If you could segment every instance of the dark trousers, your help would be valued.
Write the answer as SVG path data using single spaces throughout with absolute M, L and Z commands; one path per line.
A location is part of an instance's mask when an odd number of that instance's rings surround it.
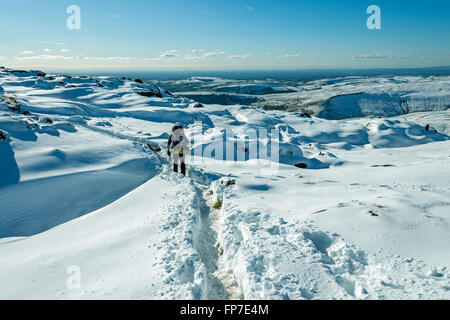
M 178 163 L 180 162 L 181 173 L 186 176 L 185 155 L 183 154 L 182 154 L 175 152 L 173 154 L 173 171 L 178 173 Z

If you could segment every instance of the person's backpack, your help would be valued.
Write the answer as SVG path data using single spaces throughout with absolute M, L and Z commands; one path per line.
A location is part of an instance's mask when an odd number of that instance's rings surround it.
M 171 149 L 175 149 L 178 145 L 183 144 L 176 149 L 185 149 L 184 148 L 187 144 L 187 139 L 184 133 L 183 127 L 179 125 L 175 125 L 172 129 L 172 134 L 171 141 L 172 139 Z
M 180 137 L 179 135 L 177 139 L 176 140 L 173 136 L 172 138 L 172 142 L 171 147 L 172 149 L 176 147 L 179 144 L 183 142 L 184 138 L 181 134 Z

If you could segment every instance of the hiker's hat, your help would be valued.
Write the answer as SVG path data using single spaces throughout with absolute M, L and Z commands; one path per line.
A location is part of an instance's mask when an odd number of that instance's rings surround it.
M 175 130 L 183 129 L 183 126 L 180 124 L 179 123 L 175 124 L 172 128 L 172 132 L 177 131 Z

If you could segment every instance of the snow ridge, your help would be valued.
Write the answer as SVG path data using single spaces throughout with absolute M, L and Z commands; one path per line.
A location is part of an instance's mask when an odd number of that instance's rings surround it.
M 200 205 L 197 193 L 192 181 L 171 175 L 167 171 L 162 174 L 161 178 L 165 180 L 173 182 L 176 186 L 174 190 L 171 190 L 169 195 L 165 195 L 167 203 L 165 210 L 167 214 L 166 221 L 162 226 L 162 230 L 166 236 L 162 241 L 158 248 L 163 250 L 160 263 L 162 264 L 166 274 L 163 281 L 164 284 L 160 290 L 161 297 L 168 299 L 201 299 L 206 286 L 206 277 L 207 271 L 205 266 L 202 262 L 199 253 L 195 248 L 195 236 L 198 231 L 200 215 Z

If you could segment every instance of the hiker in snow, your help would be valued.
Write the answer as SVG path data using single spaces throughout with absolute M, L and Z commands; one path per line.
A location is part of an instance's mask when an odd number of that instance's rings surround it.
M 180 161 L 181 173 L 186 176 L 185 153 L 189 151 L 189 141 L 185 135 L 183 127 L 177 123 L 172 129 L 172 133 L 168 141 L 167 152 L 169 158 L 172 153 L 173 163 L 173 171 L 178 173 L 178 164 Z

